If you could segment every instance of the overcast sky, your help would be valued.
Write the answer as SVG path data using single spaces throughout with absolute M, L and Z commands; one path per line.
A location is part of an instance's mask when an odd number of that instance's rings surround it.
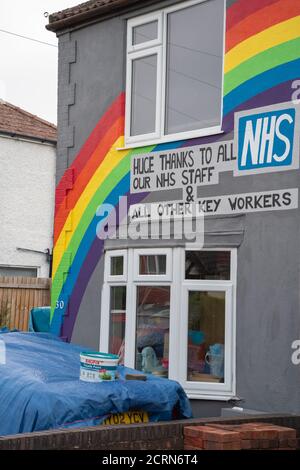
M 16 105 L 56 124 L 57 90 L 57 47 L 52 47 L 9 35 L 0 31 L 0 98 Z M 44 12 L 52 13 L 80 3 L 84 0 L 0 0 L 0 30 L 8 31 L 57 45 L 57 41 L 55 33 L 47 31 L 45 27 L 49 20 L 44 16 Z

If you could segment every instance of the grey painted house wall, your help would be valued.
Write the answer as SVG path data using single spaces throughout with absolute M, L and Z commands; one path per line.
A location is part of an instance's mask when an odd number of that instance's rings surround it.
M 205 220 L 205 247 L 237 247 L 236 329 L 236 395 L 241 401 L 239 406 L 263 411 L 300 413 L 300 383 L 299 366 L 294 365 L 291 360 L 293 341 L 299 338 L 299 209 L 248 213 L 240 216 L 213 216 Z M 74 160 L 101 117 L 118 96 L 125 90 L 126 38 L 126 17 L 152 10 L 148 7 L 129 14 L 122 12 L 113 17 L 82 26 L 59 35 L 59 86 L 57 183 Z M 286 171 L 236 177 L 229 171 L 220 174 L 219 185 L 201 186 L 201 197 L 264 191 L 299 187 L 299 170 Z M 104 263 L 103 256 L 96 266 L 83 293 L 79 310 L 72 333 L 71 341 L 98 349 L 99 345 L 101 293 Z M 218 416 L 222 407 L 232 404 L 220 401 L 192 400 L 195 416 Z M 291 81 L 282 80 L 281 86 L 267 102 L 261 96 L 261 106 L 290 101 Z M 152 192 L 143 202 L 161 201 L 161 192 Z M 229 129 L 221 140 L 233 140 L 233 129 Z M 168 193 L 168 200 L 176 199 L 178 191 Z M 108 241 L 106 247 L 119 247 L 118 242 Z M 260 107 L 258 96 L 256 106 L 244 105 L 244 109 Z M 227 8 L 234 6 L 235 1 L 227 1 Z M 160 2 L 160 6 L 164 6 L 175 2 Z M 152 246 L 150 241 L 142 246 Z

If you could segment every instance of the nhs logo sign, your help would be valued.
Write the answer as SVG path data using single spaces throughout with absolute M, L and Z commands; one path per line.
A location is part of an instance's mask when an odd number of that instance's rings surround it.
M 288 170 L 294 169 L 299 167 L 299 110 L 292 102 L 238 113 L 235 116 L 235 151 L 236 151 L 238 167 L 235 172 L 235 175 L 252 174 Z

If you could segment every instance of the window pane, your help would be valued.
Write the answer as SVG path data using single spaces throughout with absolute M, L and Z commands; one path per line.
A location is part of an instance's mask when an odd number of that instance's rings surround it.
M 165 133 L 170 134 L 184 131 L 195 130 L 220 125 L 222 89 L 223 26 L 224 4 L 223 0 L 212 0 L 169 14 L 167 21 L 167 70 L 166 93 L 166 110 Z
M 132 41 L 133 45 L 135 45 L 147 42 L 153 40 L 157 39 L 158 33 L 158 22 L 156 21 L 152 21 L 152 22 L 134 27 L 132 31 Z
M 111 257 L 111 275 L 123 275 L 123 256 L 113 256 L 115 257 Z
M 188 353 L 187 376 L 188 381 L 224 383 L 224 351 L 225 329 L 225 292 L 213 291 L 189 291 L 188 318 Z
M 110 288 L 110 315 L 109 338 L 109 352 L 113 354 L 118 354 L 121 358 L 121 364 L 124 360 L 124 349 L 125 327 L 126 305 L 126 286 L 115 286 Z
M 140 255 L 139 258 L 139 274 L 142 275 L 162 275 L 166 274 L 166 262 L 167 256 L 165 255 Z
M 17 277 L 37 277 L 37 268 L 30 268 L 12 267 L 0 266 L 0 276 Z
M 185 270 L 185 278 L 188 279 L 213 280 L 230 280 L 230 260 L 231 256 L 229 251 L 186 251 Z
M 145 373 L 151 373 L 163 377 L 168 377 L 169 351 L 169 329 L 170 307 L 170 287 L 166 286 L 137 286 L 137 311 L 136 334 L 136 369 L 141 370 Z
M 155 131 L 156 99 L 157 77 L 157 54 L 133 60 L 132 63 L 132 93 L 131 116 L 131 135 L 133 136 L 151 133 Z

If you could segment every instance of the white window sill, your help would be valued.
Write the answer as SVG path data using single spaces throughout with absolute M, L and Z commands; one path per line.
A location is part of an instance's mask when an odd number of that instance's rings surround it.
M 195 392 L 187 392 L 186 390 L 186 393 L 189 399 L 213 401 L 218 401 L 227 402 L 231 400 L 236 398 L 237 397 L 233 394 L 226 396 L 220 395 L 206 394 L 208 395 Z
M 118 151 L 122 151 L 131 149 L 136 148 L 142 148 L 148 146 L 156 145 L 180 141 L 205 137 L 216 135 L 224 134 L 224 131 L 219 128 L 213 127 L 215 128 L 205 129 L 189 133 L 175 134 L 169 136 L 165 136 L 157 139 L 153 139 L 134 142 L 125 143 L 124 147 L 117 148 Z

